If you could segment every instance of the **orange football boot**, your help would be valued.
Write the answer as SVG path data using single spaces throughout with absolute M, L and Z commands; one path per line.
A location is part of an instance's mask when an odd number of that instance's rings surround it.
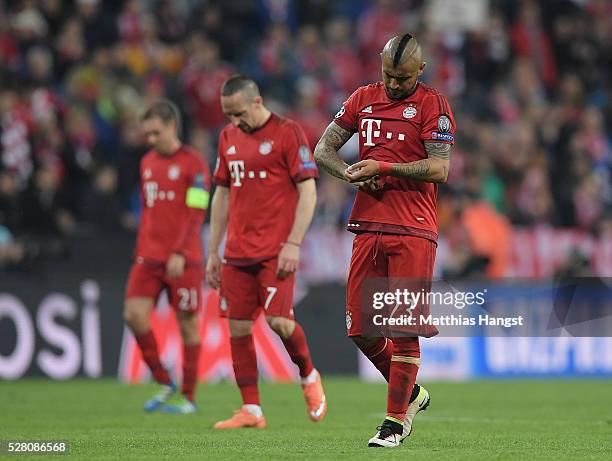
M 317 370 L 317 377 L 315 382 L 307 384 L 302 384 L 304 396 L 306 403 L 308 416 L 314 423 L 323 420 L 327 410 L 327 404 L 319 372 Z
M 228 429 L 251 428 L 264 429 L 266 426 L 266 419 L 262 416 L 258 417 L 248 412 L 244 407 L 235 411 L 233 416 L 226 420 L 218 422 L 214 425 L 214 429 Z

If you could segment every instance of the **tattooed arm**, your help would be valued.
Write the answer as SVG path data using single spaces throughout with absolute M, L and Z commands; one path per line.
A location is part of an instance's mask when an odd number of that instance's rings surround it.
M 437 183 L 442 182 L 446 182 L 448 175 L 450 160 L 451 145 L 446 143 L 434 142 L 425 142 L 425 148 L 428 155 L 427 159 L 417 161 L 403 164 L 393 164 L 391 171 L 391 176 L 415 179 L 419 179 L 424 181 Z
M 339 149 L 350 139 L 353 133 L 342 128 L 332 121 L 326 129 L 316 146 L 314 151 L 314 155 L 317 165 L 322 168 L 330 174 L 342 180 L 347 181 L 345 174 L 348 164 L 342 160 L 338 153 Z M 350 181 L 354 183 L 359 181 Z
M 425 146 L 428 158 L 408 163 L 396 163 L 388 164 L 369 159 L 362 161 L 350 166 L 345 172 L 350 182 L 363 181 L 375 176 L 387 174 L 396 177 L 420 180 L 426 182 L 438 183 L 447 182 L 450 160 L 451 145 L 444 143 L 426 141 Z M 381 167 L 387 171 L 380 171 Z

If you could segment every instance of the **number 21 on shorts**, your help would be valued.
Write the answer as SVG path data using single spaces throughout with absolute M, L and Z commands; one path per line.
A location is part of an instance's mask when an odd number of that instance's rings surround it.
M 178 306 L 180 310 L 192 310 L 197 308 L 198 304 L 198 292 L 197 288 L 178 288 L 177 291 L 179 298 L 179 306 Z

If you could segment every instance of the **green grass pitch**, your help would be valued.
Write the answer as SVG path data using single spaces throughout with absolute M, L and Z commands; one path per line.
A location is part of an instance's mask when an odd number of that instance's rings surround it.
M 165 459 L 178 461 L 212 459 L 268 460 L 273 459 L 339 460 L 344 459 L 467 460 L 612 459 L 612 381 L 484 381 L 468 383 L 431 383 L 426 386 L 432 397 L 431 407 L 417 416 L 412 436 L 402 447 L 392 450 L 367 448 L 367 442 L 384 416 L 386 396 L 384 385 L 363 383 L 351 378 L 329 378 L 324 381 L 329 403 L 329 410 L 325 422 L 313 424 L 307 419 L 300 388 L 295 384 L 261 384 L 262 402 L 268 425 L 267 430 L 214 431 L 211 426 L 218 420 L 227 418 L 239 404 L 239 393 L 231 383 L 198 386 L 199 414 L 193 415 L 143 414 L 142 405 L 154 388 L 150 386 L 127 386 L 112 380 L 55 382 L 43 380 L 28 380 L 0 383 L 0 439 L 65 439 L 72 444 L 66 459 L 101 460 L 150 460 Z M 9 459 L 65 459 L 60 456 L 36 455 L 9 455 Z

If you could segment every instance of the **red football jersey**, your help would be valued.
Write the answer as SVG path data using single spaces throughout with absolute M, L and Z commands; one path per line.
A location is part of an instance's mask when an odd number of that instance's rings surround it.
M 220 134 L 217 164 L 214 175 L 215 184 L 230 188 L 230 201 L 227 236 L 224 257 L 229 264 L 247 265 L 270 259 L 278 255 L 293 226 L 298 198 L 297 182 L 317 177 L 317 168 L 305 135 L 301 127 L 294 121 L 273 114 L 263 126 L 249 134 L 232 125 L 227 125 Z
M 389 99 L 381 82 L 370 85 L 358 88 L 343 105 L 333 121 L 344 129 L 359 134 L 359 160 L 372 159 L 394 163 L 407 163 L 427 158 L 424 141 L 431 141 L 454 144 L 455 119 L 446 99 L 435 90 L 419 82 L 415 90 L 409 97 L 399 100 Z M 348 230 L 353 232 L 370 231 L 419 236 L 437 241 L 437 225 L 436 204 L 437 184 L 388 176 L 384 180 L 384 188 L 375 192 L 358 190 L 348 225 Z
M 203 157 L 191 147 L 182 145 L 176 153 L 170 156 L 164 156 L 152 150 L 143 157 L 140 167 L 142 211 L 135 254 L 136 258 L 141 258 L 146 261 L 165 263 L 170 255 L 175 252 L 183 255 L 190 264 L 201 263 L 203 259 L 201 227 L 205 217 L 210 187 L 210 171 Z

